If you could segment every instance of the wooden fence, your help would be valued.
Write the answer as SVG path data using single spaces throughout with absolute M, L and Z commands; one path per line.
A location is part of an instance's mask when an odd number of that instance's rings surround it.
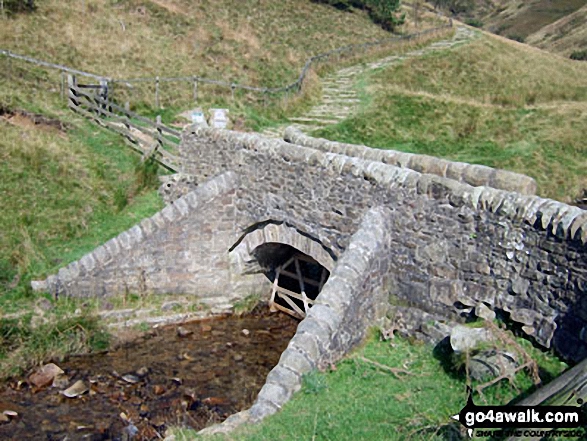
M 130 111 L 127 105 L 123 107 L 112 102 L 108 99 L 107 88 L 104 84 L 78 84 L 76 76 L 70 74 L 67 81 L 68 89 L 68 106 L 77 113 L 92 120 L 102 126 L 122 135 L 127 143 L 135 150 L 141 154 L 143 161 L 153 159 L 169 170 L 176 172 L 180 170 L 180 160 L 177 154 L 181 133 L 162 124 L 160 116 L 154 121 Z
M 83 71 L 66 66 L 35 59 L 27 56 L 14 53 L 8 50 L 0 49 L 0 55 L 8 59 L 15 59 L 39 66 L 60 71 L 62 75 L 62 91 L 65 75 L 73 75 L 102 83 L 108 87 L 111 96 L 115 88 L 125 93 L 130 93 L 137 88 L 147 86 L 152 89 L 154 97 L 154 107 L 159 110 L 162 100 L 162 88 L 164 84 L 186 83 L 190 85 L 190 93 L 197 104 L 199 94 L 203 85 L 212 86 L 229 91 L 233 101 L 237 91 L 251 92 L 261 97 L 263 103 L 267 104 L 268 100 L 277 97 L 283 97 L 286 101 L 290 95 L 300 93 L 311 69 L 317 64 L 355 54 L 360 54 L 372 48 L 412 41 L 449 29 L 453 27 L 452 20 L 448 20 L 445 25 L 406 35 L 396 35 L 381 39 L 364 43 L 348 45 L 308 58 L 296 80 L 289 84 L 279 87 L 258 87 L 220 80 L 216 80 L 193 75 L 189 76 L 165 77 L 160 76 L 145 78 L 119 79 Z

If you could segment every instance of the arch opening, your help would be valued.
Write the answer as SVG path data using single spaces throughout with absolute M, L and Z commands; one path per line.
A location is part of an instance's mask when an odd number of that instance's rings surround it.
M 269 242 L 258 246 L 252 253 L 264 270 L 265 275 L 272 283 L 269 306 L 272 311 L 281 311 L 301 319 L 305 317 L 307 312 L 312 306 L 330 275 L 329 271 L 312 257 L 287 244 Z

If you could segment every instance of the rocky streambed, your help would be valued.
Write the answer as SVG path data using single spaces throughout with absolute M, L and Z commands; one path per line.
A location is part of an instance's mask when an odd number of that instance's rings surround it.
M 42 370 L 38 369 L 26 377 L 12 380 L 0 387 L 0 440 L 145 440 L 162 439 L 169 426 L 188 426 L 197 430 L 224 419 L 231 414 L 247 408 L 253 403 L 268 374 L 295 333 L 298 321 L 284 314 L 271 314 L 265 310 L 259 310 L 247 315 L 209 319 L 151 330 L 134 342 L 104 353 L 72 357 Z

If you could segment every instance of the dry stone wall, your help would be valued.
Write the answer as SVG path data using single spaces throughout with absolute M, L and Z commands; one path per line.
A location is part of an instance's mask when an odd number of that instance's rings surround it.
M 239 220 L 243 220 L 236 212 L 236 189 L 240 184 L 239 176 L 231 171 L 217 176 L 187 195 L 166 206 L 163 210 L 113 239 L 41 282 L 33 282 L 33 289 L 51 292 L 54 296 L 99 297 L 111 296 L 127 292 L 165 294 L 169 293 L 193 294 L 195 299 L 211 306 L 229 305 L 236 300 L 256 291 L 263 280 L 253 276 L 242 276 L 234 277 L 227 251 L 241 234 Z
M 202 433 L 212 433 L 227 432 L 246 422 L 256 422 L 276 412 L 301 388 L 302 377 L 313 369 L 326 367 L 339 359 L 363 339 L 367 330 L 387 311 L 387 282 L 391 275 L 390 261 L 386 257 L 390 252 L 391 237 L 390 210 L 382 207 L 376 207 L 369 210 L 362 220 L 358 230 L 351 236 L 347 251 L 342 256 L 318 298 L 316 305 L 311 308 L 307 316 L 299 325 L 296 333 L 281 356 L 278 364 L 271 371 L 253 406 L 249 409 L 229 417 L 223 424 L 204 429 Z
M 473 186 L 486 186 L 504 190 L 513 191 L 523 194 L 532 195 L 536 193 L 537 185 L 534 179 L 525 175 L 504 170 L 496 169 L 487 166 L 450 161 L 426 155 L 408 153 L 391 150 L 377 149 L 361 145 L 346 144 L 319 138 L 310 137 L 293 127 L 288 127 L 284 134 L 284 140 L 293 144 L 309 147 L 321 151 L 341 154 L 408 168 L 424 174 L 433 174 L 469 184 Z
M 383 206 L 390 210 L 392 248 L 387 257 L 391 275 L 386 287 L 390 305 L 407 305 L 454 320 L 462 319 L 486 307 L 498 311 L 519 325 L 527 335 L 546 347 L 553 346 L 567 358 L 578 359 L 585 357 L 587 267 L 585 244 L 587 240 L 587 212 L 555 201 L 486 187 L 476 187 L 449 179 L 377 162 L 312 149 L 248 134 L 194 128 L 185 132 L 182 145 L 185 172 L 201 178 L 234 169 L 247 178 L 237 192 L 237 207 L 256 219 L 288 219 L 298 224 L 328 247 L 343 253 L 369 207 Z
M 192 126 L 184 132 L 181 147 L 184 172 L 203 184 L 151 217 L 35 286 L 58 295 L 95 296 L 114 295 L 128 290 L 161 293 L 191 293 L 209 304 L 228 303 L 253 292 L 264 292 L 267 280 L 263 274 L 249 272 L 253 248 L 264 242 L 280 242 L 279 232 L 286 232 L 282 243 L 297 244 L 336 270 L 370 209 L 380 206 L 385 214 L 387 247 L 381 256 L 384 270 L 373 275 L 373 279 L 387 296 L 385 313 L 378 307 L 381 319 L 395 320 L 400 308 L 410 308 L 452 321 L 494 310 L 518 325 L 522 331 L 545 347 L 553 347 L 568 359 L 580 360 L 587 355 L 587 253 L 587 212 L 558 202 L 487 187 L 476 187 L 454 180 L 374 161 L 309 148 L 253 135 Z M 368 270 L 362 267 L 351 271 L 360 273 Z M 337 290 L 344 298 L 344 286 Z M 367 302 L 378 302 L 366 295 Z M 357 321 L 357 336 L 362 332 Z

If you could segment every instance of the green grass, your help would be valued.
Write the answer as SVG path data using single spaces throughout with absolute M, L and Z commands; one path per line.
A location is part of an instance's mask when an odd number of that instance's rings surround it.
M 425 154 L 512 170 L 530 175 L 538 181 L 540 195 L 571 202 L 587 185 L 584 169 L 587 165 L 587 150 L 583 141 L 587 136 L 587 68 L 571 61 L 559 60 L 533 50 L 526 50 L 488 37 L 484 37 L 456 50 L 408 60 L 400 65 L 363 78 L 358 84 L 362 88 L 363 110 L 340 124 L 313 133 L 317 136 L 339 141 Z
M 382 342 L 374 335 L 366 343 L 337 364 L 335 368 L 324 372 L 313 372 L 305 377 L 302 390 L 296 394 L 281 411 L 257 425 L 243 427 L 227 436 L 218 435 L 204 438 L 214 440 L 228 439 L 241 441 L 308 440 L 442 440 L 451 434 L 460 433 L 460 428 L 450 417 L 459 412 L 466 402 L 466 383 L 464 374 L 454 371 L 448 354 L 434 350 L 432 346 L 396 338 L 390 342 Z M 527 373 L 519 373 L 515 381 L 516 388 L 503 381 L 485 391 L 482 397 L 475 395 L 475 403 L 481 405 L 505 404 L 522 393 L 533 390 L 533 382 Z M 547 381 L 565 369 L 566 365 L 534 348 L 524 340 L 517 340 L 540 364 L 542 374 Z M 195 439 L 195 432 L 187 430 L 174 430 L 178 440 Z M 406 371 L 410 374 L 393 374 L 368 361 Z
M 49 311 L 33 310 L 26 315 L 12 318 L 0 318 L 0 379 L 19 375 L 32 366 L 51 360 L 57 361 L 68 354 L 103 350 L 108 348 L 110 341 L 110 337 L 97 317 L 78 311 L 71 311 L 71 302 L 54 302 Z M 51 300 L 44 299 L 47 304 L 51 305 Z

